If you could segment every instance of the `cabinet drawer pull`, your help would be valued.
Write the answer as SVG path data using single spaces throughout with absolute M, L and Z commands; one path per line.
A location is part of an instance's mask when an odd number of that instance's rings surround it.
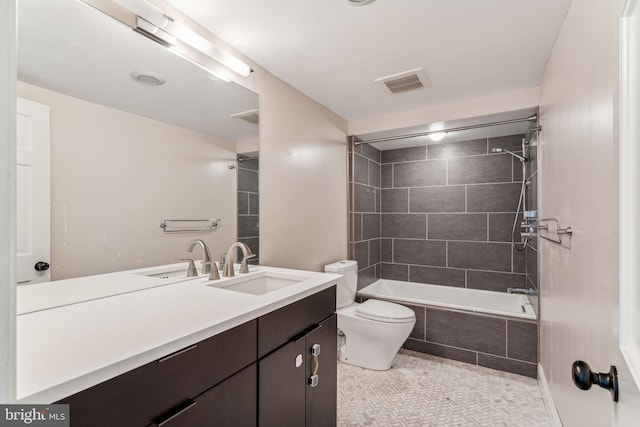
M 191 346 L 178 351 L 162 358 L 157 361 L 161 363 L 171 359 L 175 357 L 185 353 L 196 348 L 198 344 L 195 344 Z
M 158 427 L 161 427 L 175 418 L 187 411 L 193 407 L 197 404 L 197 401 L 192 401 L 189 405 L 183 408 L 179 411 L 172 415 L 168 418 L 162 421 L 157 424 Z

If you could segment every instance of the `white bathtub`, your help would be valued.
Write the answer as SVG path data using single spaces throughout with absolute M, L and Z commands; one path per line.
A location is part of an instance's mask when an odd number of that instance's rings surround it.
M 532 306 L 525 295 L 504 293 L 455 287 L 425 284 L 384 279 L 380 279 L 358 291 L 358 295 L 369 298 L 377 298 L 424 306 L 442 307 L 459 310 L 532 320 L 537 319 Z

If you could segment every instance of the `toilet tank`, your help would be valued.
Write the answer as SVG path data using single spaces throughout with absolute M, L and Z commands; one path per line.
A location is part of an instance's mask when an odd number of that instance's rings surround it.
M 357 261 L 351 260 L 343 260 L 325 266 L 325 272 L 337 274 L 341 274 L 343 277 L 338 280 L 336 296 L 336 305 L 338 309 L 352 304 L 355 300 L 355 296 L 357 289 Z

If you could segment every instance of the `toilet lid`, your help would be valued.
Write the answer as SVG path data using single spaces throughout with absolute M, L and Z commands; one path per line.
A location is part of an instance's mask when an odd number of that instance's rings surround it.
M 410 309 L 404 306 L 398 304 L 382 301 L 369 299 L 356 307 L 355 313 L 357 316 L 373 320 L 391 323 L 401 323 L 413 321 L 415 318 L 415 313 Z

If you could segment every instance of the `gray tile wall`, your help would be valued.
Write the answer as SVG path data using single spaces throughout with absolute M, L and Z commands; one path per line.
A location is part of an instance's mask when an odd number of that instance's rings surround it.
M 416 326 L 410 337 L 404 344 L 404 348 L 477 365 L 537 378 L 538 337 L 537 323 L 501 317 L 439 309 L 428 307 L 406 305 L 416 313 Z
M 525 253 L 511 249 L 511 232 L 521 190 L 522 174 L 520 161 L 505 153 L 490 153 L 491 148 L 499 147 L 519 152 L 523 135 L 509 136 L 382 151 L 367 145 L 356 146 L 354 156 L 355 231 L 354 256 L 359 265 L 360 274 L 359 289 L 377 278 L 385 278 L 442 285 L 474 288 L 505 292 L 507 287 L 525 287 L 527 282 L 526 272 L 529 261 Z
M 250 264 L 259 264 L 259 159 L 254 159 L 238 162 L 237 177 L 238 184 L 237 199 L 237 233 L 238 241 L 245 243 L 249 246 L 256 257 L 252 258 Z

